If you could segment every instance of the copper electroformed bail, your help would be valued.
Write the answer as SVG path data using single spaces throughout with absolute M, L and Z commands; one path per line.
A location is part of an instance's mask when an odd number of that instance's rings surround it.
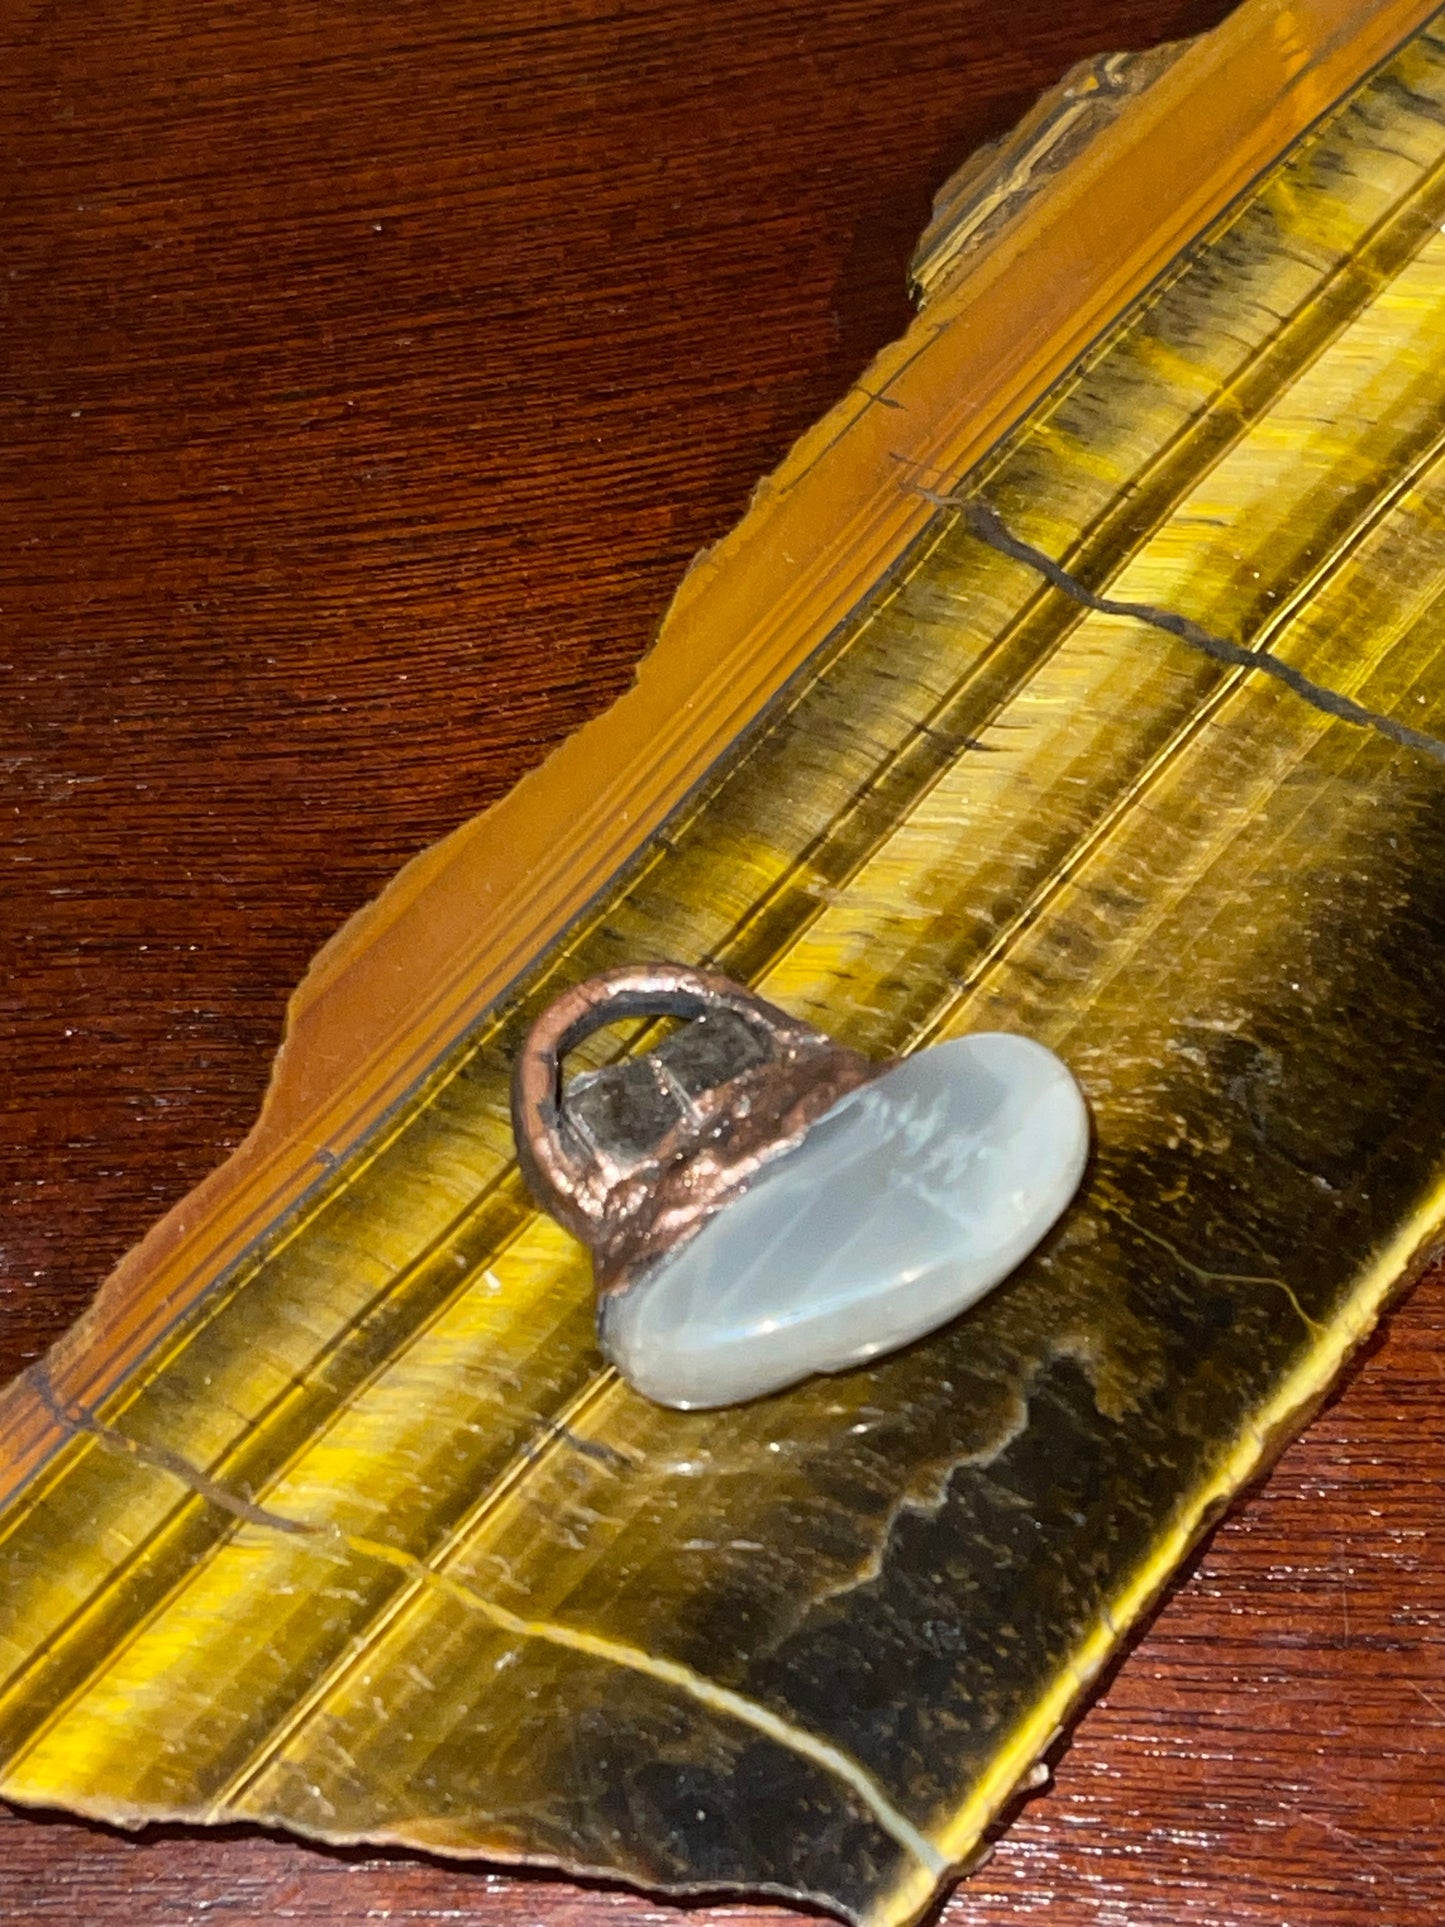
M 512 1108 L 519 1162 L 528 1184 L 543 1207 L 592 1250 L 598 1296 L 626 1289 L 645 1268 L 692 1237 L 708 1219 L 744 1190 L 769 1161 L 790 1148 L 846 1094 L 894 1067 L 847 1049 L 723 976 L 668 963 L 624 967 L 593 978 L 562 994 L 535 1022 L 514 1065 Z M 577 1077 L 564 1088 L 561 1073 L 566 1056 L 594 1031 L 624 1019 L 665 1016 L 688 1020 L 652 1051 Z

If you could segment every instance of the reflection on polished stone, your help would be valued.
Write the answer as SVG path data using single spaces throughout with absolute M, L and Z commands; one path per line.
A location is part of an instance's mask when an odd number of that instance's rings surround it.
M 981 1298 L 1016 1267 L 1057 1219 L 1078 1186 L 1087 1156 L 1090 1129 L 1083 1099 L 1067 1068 L 1043 1045 L 1014 1035 L 984 1033 L 936 1046 L 844 1098 L 791 1150 L 766 1166 L 750 1188 L 602 1310 L 602 1341 L 609 1356 L 636 1389 L 663 1404 L 686 1408 L 716 1407 L 775 1391 L 810 1375 L 851 1367 L 921 1337 Z

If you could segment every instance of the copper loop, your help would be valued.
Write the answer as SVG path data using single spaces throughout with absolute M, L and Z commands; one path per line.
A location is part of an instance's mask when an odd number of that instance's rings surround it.
M 598 1291 L 624 1288 L 644 1266 L 686 1239 L 845 1094 L 890 1067 L 845 1048 L 724 976 L 670 963 L 625 966 L 579 984 L 558 997 L 533 1024 L 515 1064 L 512 1089 L 513 1121 L 521 1170 L 539 1203 L 594 1252 Z M 624 1019 L 671 1016 L 693 1021 L 717 1012 L 732 1013 L 759 1035 L 766 1059 L 700 1095 L 685 1120 L 661 1139 L 653 1154 L 626 1168 L 568 1138 L 562 1075 L 565 1058 L 594 1031 Z

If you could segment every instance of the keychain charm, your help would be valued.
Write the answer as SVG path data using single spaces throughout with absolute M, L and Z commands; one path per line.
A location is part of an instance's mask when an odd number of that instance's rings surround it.
M 739 1402 L 891 1352 L 941 1325 L 1001 1283 L 1048 1231 L 1075 1192 L 1087 1159 L 1090 1127 L 1083 1098 L 1067 1067 L 1043 1045 L 1016 1035 L 988 1032 L 943 1043 L 904 1059 L 876 1061 L 849 1050 L 724 977 L 662 963 L 613 971 L 568 990 L 534 1024 L 514 1068 L 512 1106 L 520 1166 L 539 1204 L 593 1250 L 600 1348 L 634 1388 L 661 1404 L 690 1410 Z M 562 1083 L 565 1057 L 595 1030 L 627 1018 L 680 1017 L 684 1022 L 650 1051 Z

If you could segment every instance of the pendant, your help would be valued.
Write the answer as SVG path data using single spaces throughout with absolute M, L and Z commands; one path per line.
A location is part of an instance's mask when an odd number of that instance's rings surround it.
M 1001 1032 L 965 1036 L 900 1060 L 875 1061 L 849 1050 L 724 977 L 666 963 L 612 971 L 569 990 L 538 1018 L 516 1062 L 512 1112 L 521 1168 L 538 1202 L 593 1250 L 601 1350 L 636 1389 L 660 1404 L 690 1410 L 738 1403 L 890 1353 L 945 1323 L 1007 1278 L 1052 1226 L 1078 1188 L 1089 1150 L 1089 1117 L 1078 1084 L 1055 1054 L 1033 1040 Z M 683 1019 L 654 1049 L 562 1084 L 564 1058 L 592 1032 L 627 1018 Z

